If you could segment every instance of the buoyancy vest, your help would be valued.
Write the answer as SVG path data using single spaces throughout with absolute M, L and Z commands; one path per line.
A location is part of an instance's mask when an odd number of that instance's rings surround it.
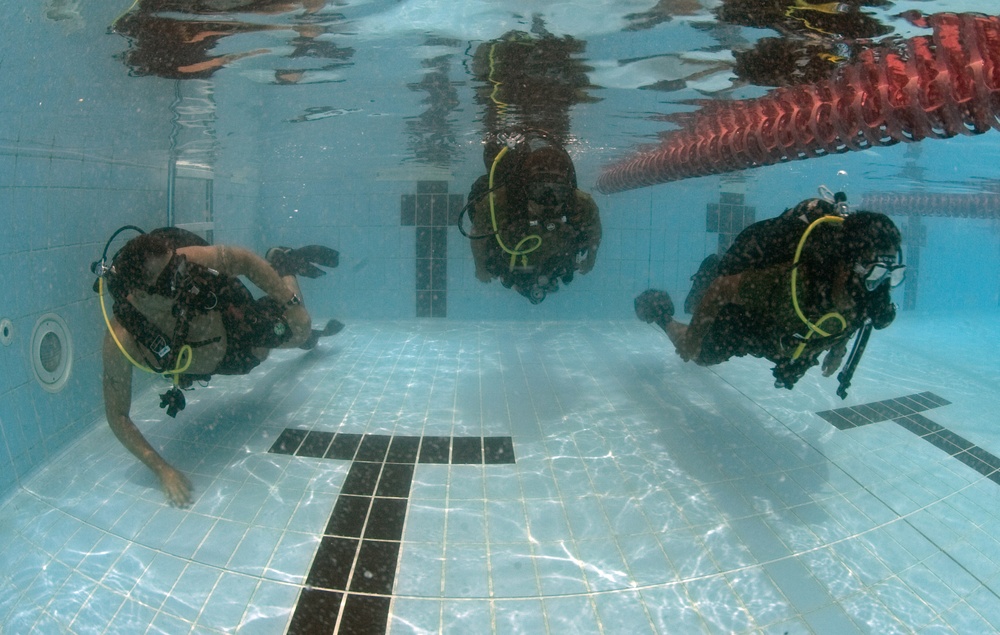
M 815 221 L 824 216 L 842 216 L 834 204 L 824 199 L 814 198 L 805 200 L 776 217 L 757 222 L 745 228 L 737 237 L 719 262 L 717 276 L 727 276 L 753 269 L 764 269 L 793 260 L 799 243 L 806 229 Z
M 157 373 L 173 369 L 183 344 L 195 347 L 213 342 L 186 342 L 191 317 L 229 306 L 253 303 L 252 295 L 239 279 L 189 261 L 182 255 L 175 253 L 159 278 L 155 290 L 174 298 L 173 316 L 177 319 L 174 332 L 168 335 L 155 325 L 127 299 L 128 287 L 125 281 L 115 276 L 112 262 L 108 285 L 114 301 L 113 312 L 116 318 L 140 344 L 151 352 L 156 361 L 150 364 Z M 170 227 L 153 230 L 149 234 L 162 236 L 173 250 L 191 246 L 208 246 L 207 242 L 195 234 L 186 230 Z

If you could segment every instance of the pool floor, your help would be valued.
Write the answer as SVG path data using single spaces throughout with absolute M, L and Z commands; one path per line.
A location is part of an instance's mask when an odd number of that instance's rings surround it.
M 995 313 L 957 318 L 902 315 L 890 329 L 875 333 L 845 401 L 835 395 L 836 381 L 812 370 L 793 391 L 774 389 L 767 361 L 742 359 L 709 369 L 681 363 L 663 333 L 638 322 L 463 322 L 427 320 L 357 323 L 309 352 L 279 351 L 248 377 L 220 377 L 188 394 L 188 408 L 172 420 L 162 413 L 155 387 L 136 397 L 132 417 L 169 462 L 190 475 L 197 500 L 188 510 L 167 506 L 152 474 L 120 446 L 101 417 L 91 430 L 6 499 L 0 512 L 0 622 L 9 633 L 526 633 L 982 633 L 1000 630 L 1000 434 L 993 426 L 1000 404 Z

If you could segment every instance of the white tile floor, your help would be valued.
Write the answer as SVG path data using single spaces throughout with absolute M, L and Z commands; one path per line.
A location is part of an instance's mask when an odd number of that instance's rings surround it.
M 135 419 L 168 459 L 191 476 L 198 499 L 188 511 L 166 506 L 152 476 L 118 445 L 103 421 L 3 503 L 0 516 L 0 625 L 9 633 L 282 633 L 285 629 L 350 464 L 266 453 L 285 427 L 378 434 L 513 437 L 516 465 L 416 465 L 387 628 L 392 633 L 887 633 L 900 632 L 980 633 L 1000 630 L 1000 486 L 891 421 L 841 432 L 814 412 L 930 391 L 952 402 L 924 415 L 994 454 L 1000 454 L 994 414 L 1000 407 L 996 314 L 955 318 L 904 315 L 887 331 L 875 333 L 846 402 L 834 396 L 836 383 L 812 371 L 793 392 L 774 390 L 766 361 L 741 359 L 709 370 L 681 363 L 662 334 L 640 323 L 472 323 L 425 321 L 355 324 L 311 353 L 281 352 L 247 378 L 220 378 L 190 394 L 188 408 L 173 421 L 163 415 L 153 391 L 136 399 Z

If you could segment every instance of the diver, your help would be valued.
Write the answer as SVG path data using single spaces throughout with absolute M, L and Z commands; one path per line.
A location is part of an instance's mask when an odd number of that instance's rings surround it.
M 485 147 L 484 156 L 487 172 L 473 184 L 466 208 L 472 224 L 472 232 L 464 234 L 470 238 L 477 279 L 486 284 L 497 277 L 505 287 L 514 289 L 534 304 L 542 302 L 548 294 L 558 290 L 560 282 L 570 284 L 576 272 L 583 274 L 590 272 L 595 264 L 602 233 L 598 209 L 591 196 L 577 188 L 575 169 L 568 152 L 541 131 L 523 131 L 512 131 L 491 137 Z M 459 218 L 460 230 L 464 213 Z
M 906 267 L 901 261 L 901 233 L 886 215 L 868 211 L 844 212 L 843 198 L 833 203 L 819 199 L 808 199 L 778 217 L 747 226 L 722 258 L 710 257 L 703 262 L 687 306 L 694 307 L 689 325 L 673 320 L 674 306 L 667 292 L 650 289 L 637 296 L 634 308 L 639 319 L 663 328 L 683 360 L 709 366 L 743 355 L 765 358 L 774 363 L 775 386 L 791 389 L 825 351 L 821 372 L 828 377 L 841 367 L 851 336 L 859 334 L 853 353 L 840 376 L 839 394 L 843 399 L 871 328 L 884 329 L 894 320 L 896 309 L 889 291 L 903 281 Z
M 336 268 L 340 255 L 334 250 L 317 244 L 298 249 L 271 248 L 264 259 L 239 246 L 210 245 L 196 235 L 177 228 L 162 228 L 133 238 L 107 263 L 107 249 L 119 232 L 137 227 L 127 226 L 118 230 L 109 240 L 101 260 L 92 265 L 107 327 L 103 349 L 103 392 L 108 423 L 118 440 L 156 474 L 169 501 L 180 507 L 191 503 L 191 483 L 153 448 L 130 418 L 133 367 L 173 379 L 173 387 L 161 396 L 160 406 L 172 417 L 186 405 L 182 390 L 190 388 L 194 381 L 207 381 L 213 374 L 240 375 L 251 372 L 275 348 L 313 348 L 321 337 L 339 332 L 344 325 L 331 319 L 323 329 L 313 329 L 295 276 L 318 277 L 327 273 L 315 265 Z M 237 276 L 244 276 L 267 295 L 255 300 Z M 113 317 L 109 317 L 103 301 L 106 286 L 114 300 Z
M 485 173 L 473 184 L 465 209 L 459 217 L 459 227 L 470 240 L 478 279 L 486 284 L 495 278 L 536 304 L 573 279 L 575 273 L 587 274 L 594 266 L 602 234 L 598 208 L 591 197 L 578 189 L 574 165 L 566 149 L 570 135 L 570 115 L 573 105 L 599 101 L 587 91 L 592 88 L 588 73 L 591 69 L 581 58 L 587 42 L 549 32 L 540 16 L 534 16 L 530 32 L 513 30 L 477 46 L 467 66 L 475 81 L 475 99 L 482 107 Z M 473 228 L 468 234 L 461 225 L 467 211 Z
M 873 41 L 892 32 L 892 28 L 881 23 L 863 8 L 888 5 L 887 0 L 838 0 L 833 2 L 818 0 L 776 0 L 765 2 L 758 0 L 725 0 L 713 10 L 721 23 L 776 31 L 780 37 L 763 37 L 756 40 L 748 50 L 734 50 L 735 64 L 733 72 L 743 82 L 764 87 L 780 87 L 814 83 L 831 78 L 841 67 L 871 46 Z

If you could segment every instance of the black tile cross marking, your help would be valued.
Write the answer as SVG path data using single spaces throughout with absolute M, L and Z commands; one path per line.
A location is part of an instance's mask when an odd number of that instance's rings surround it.
M 416 195 L 401 195 L 401 225 L 416 227 L 415 238 L 416 317 L 447 317 L 447 292 L 448 228 L 455 226 L 465 201 L 462 194 L 448 194 L 448 181 L 418 181 Z
M 288 631 L 288 635 L 312 635 L 320 633 L 350 633 L 385 634 L 410 488 L 416 464 L 511 464 L 515 462 L 511 437 L 453 437 L 368 435 L 285 429 L 268 452 L 305 457 L 352 461 L 299 598 Z
M 742 230 L 755 222 L 756 211 L 754 207 L 746 206 L 744 194 L 730 192 L 720 192 L 720 202 L 707 204 L 706 213 L 706 232 L 713 233 L 718 233 L 718 243 L 717 254 L 724 254 Z
M 930 392 L 924 392 L 903 397 L 816 413 L 842 431 L 848 429 L 890 420 L 905 428 L 996 483 L 1000 485 L 1000 458 L 929 419 L 921 413 L 934 408 L 946 405 L 950 402 Z

